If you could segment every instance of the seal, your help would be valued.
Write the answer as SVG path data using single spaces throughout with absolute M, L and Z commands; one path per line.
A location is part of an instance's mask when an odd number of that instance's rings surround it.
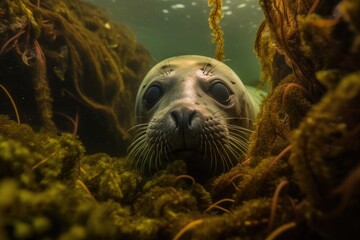
M 239 78 L 230 68 L 220 61 L 207 57 L 195 55 L 185 55 L 170 58 L 163 61 L 154 66 L 147 74 L 141 83 L 136 97 L 135 112 L 136 125 L 132 130 L 134 134 L 134 138 L 128 149 L 129 157 L 135 167 L 145 174 L 149 175 L 164 168 L 168 162 L 176 160 L 184 160 L 187 165 L 189 174 L 197 178 L 208 178 L 227 171 L 243 159 L 247 149 L 249 136 L 253 128 L 253 123 L 258 110 L 258 106 Z

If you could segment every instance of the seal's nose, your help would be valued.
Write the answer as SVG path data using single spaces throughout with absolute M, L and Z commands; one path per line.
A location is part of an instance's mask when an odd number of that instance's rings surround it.
M 183 108 L 178 108 L 173 110 L 170 114 L 175 124 L 176 128 L 178 128 L 179 131 L 182 131 L 190 129 L 195 115 L 196 115 L 196 111 L 192 109 L 181 107 Z

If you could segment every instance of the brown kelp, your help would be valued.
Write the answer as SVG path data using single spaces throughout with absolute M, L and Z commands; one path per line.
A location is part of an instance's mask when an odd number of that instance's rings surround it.
M 19 106 L 22 120 L 36 128 L 40 128 L 53 132 L 66 128 L 66 119 L 64 115 L 74 118 L 79 115 L 80 121 L 88 119 L 101 125 L 101 131 L 97 131 L 97 135 L 106 135 L 120 143 L 128 137 L 127 130 L 134 120 L 127 114 L 121 114 L 132 111 L 133 94 L 149 62 L 149 55 L 141 46 L 136 43 L 134 34 L 126 26 L 111 22 L 103 11 L 88 3 L 77 1 L 40 1 L 18 0 L 16 1 L 4 1 L 1 6 L 0 19 L 1 48 L 0 52 L 1 70 L 1 82 L 12 94 Z M 93 127 L 87 128 L 85 124 L 80 124 L 78 134 L 82 137 L 94 131 Z M 29 87 L 33 91 L 24 91 Z
M 211 35 L 213 36 L 212 42 L 216 44 L 215 58 L 220 61 L 224 61 L 224 45 L 223 32 L 222 28 L 220 24 L 220 20 L 223 16 L 222 9 L 223 4 L 222 0 L 208 0 L 208 5 L 212 7 L 210 11 L 208 20 L 209 24 L 209 26 L 212 31 Z
M 270 92 L 262 104 L 261 112 L 257 119 L 247 159 L 226 173 L 203 184 L 199 184 L 187 174 L 186 164 L 182 161 L 175 161 L 150 178 L 145 178 L 130 168 L 126 159 L 113 158 L 104 153 L 86 154 L 83 146 L 76 136 L 66 133 L 55 135 L 35 132 L 25 124 L 18 124 L 0 115 L 0 239 L 39 239 L 43 238 L 80 239 L 96 238 L 103 239 L 319 239 L 347 239 L 360 237 L 359 195 L 360 114 L 358 104 L 360 100 L 360 47 L 360 2 L 355 0 L 338 1 L 298 0 L 285 1 L 279 0 L 271 1 L 261 0 L 261 4 L 266 18 L 259 28 L 255 48 L 263 67 L 262 72 L 263 79 L 271 83 Z

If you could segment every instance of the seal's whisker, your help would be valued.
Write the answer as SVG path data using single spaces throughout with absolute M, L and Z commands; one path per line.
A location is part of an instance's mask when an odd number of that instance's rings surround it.
M 217 145 L 217 142 L 219 141 L 214 142 L 214 143 L 216 150 L 216 152 L 220 154 L 218 154 L 220 156 L 223 170 L 224 173 L 225 171 L 225 165 L 223 157 L 222 153 L 221 155 L 220 152 L 220 151 Z
M 223 153 L 225 153 L 227 158 L 225 158 L 225 155 L 224 158 L 224 160 L 226 167 L 223 171 L 224 172 L 228 171 L 231 167 L 232 163 L 231 165 L 231 159 L 229 155 L 227 150 L 226 149 L 223 144 L 220 144 L 220 145 L 222 148 L 223 149 Z M 224 154 L 221 154 L 222 157 Z
M 208 143 L 207 141 L 203 141 L 204 145 L 204 158 L 202 158 L 206 161 L 208 161 L 207 159 L 208 155 L 207 157 L 209 151 L 208 150 Z M 208 171 L 208 175 L 212 174 L 211 173 L 211 169 L 213 168 L 213 162 L 211 161 L 211 157 L 209 163 L 210 161 L 210 163 Z
M 239 117 L 233 116 L 235 117 L 224 117 L 225 120 L 244 120 L 253 121 L 254 123 L 255 119 L 251 118 L 243 117 Z
M 139 163 L 139 159 L 141 159 L 142 155 L 144 149 L 146 149 L 144 145 L 146 144 L 141 144 L 144 142 L 141 142 L 137 144 L 129 153 L 129 157 L 132 161 L 132 165 L 136 164 L 135 165 L 135 167 L 137 167 Z M 140 147 L 137 147 L 138 146 Z
M 229 147 L 231 147 L 236 154 L 236 158 L 238 158 L 245 154 L 247 150 L 247 145 L 244 146 L 243 141 L 237 139 L 236 137 L 230 136 L 228 141 Z
M 235 141 L 237 140 L 231 137 L 229 139 L 229 144 L 236 149 L 237 149 L 241 152 L 240 153 L 244 155 L 247 151 L 247 147 L 241 142 Z M 242 144 L 239 144 L 240 142 Z M 238 144 L 236 144 L 237 142 Z
M 150 57 L 157 63 L 161 62 L 153 56 Z
M 133 132 L 129 134 L 132 135 L 133 138 L 137 138 L 139 135 L 140 134 L 146 134 L 146 131 L 148 127 L 140 127 L 142 128 L 134 129 L 131 131 Z
M 225 116 L 225 115 L 221 110 L 217 110 L 219 111 L 216 111 L 213 113 L 212 114 L 213 117 L 217 118 Z M 219 115 L 216 114 L 220 113 L 219 114 Z
M 213 74 L 213 71 L 217 65 L 216 63 L 215 65 L 211 64 L 211 63 L 213 59 L 210 58 L 208 62 L 206 62 L 205 67 L 203 70 L 203 74 L 207 76 L 207 75 L 212 74 Z M 208 68 L 209 67 L 211 68 Z
M 142 174 L 146 174 L 146 163 L 148 163 L 149 165 L 148 159 L 147 157 L 150 152 L 150 149 L 148 148 L 146 149 L 144 149 L 144 153 L 142 153 L 139 163 L 139 164 L 138 168 L 140 169 Z
M 165 148 L 165 155 L 164 153 L 165 159 L 163 160 L 169 161 L 170 159 L 168 154 L 171 152 L 169 145 L 168 146 L 167 142 L 164 142 Z
M 136 116 L 135 119 L 140 119 L 149 120 L 150 118 L 151 117 L 141 116 Z
M 164 148 L 164 144 L 162 140 L 158 149 L 157 148 L 157 153 L 155 165 L 156 167 L 156 171 L 159 171 L 161 167 L 162 164 L 160 163 L 162 162 L 161 159 L 163 159 Z
M 213 74 L 214 72 L 214 70 L 217 65 L 218 64 L 216 64 L 212 65 L 212 66 L 208 71 L 206 75 Z M 210 64 L 210 66 L 211 66 L 211 65 Z
M 255 131 L 253 129 L 249 129 L 249 128 L 236 125 L 227 123 L 228 124 L 226 124 L 229 129 L 237 130 L 240 131 L 238 130 L 245 132 L 249 132 L 251 133 Z
M 245 144 L 248 142 L 249 138 L 248 134 L 247 136 L 246 133 L 240 132 L 238 133 L 234 131 L 231 131 L 230 134 L 231 135 L 236 138 L 243 140 Z
M 208 75 L 207 68 L 212 65 L 211 64 L 212 59 L 207 57 L 206 56 L 204 63 L 203 68 L 202 66 L 202 71 L 204 75 Z
M 202 152 L 203 148 L 203 133 L 200 133 L 200 152 Z M 204 158 L 205 160 L 205 155 Z
M 146 159 L 143 153 L 140 153 L 140 156 L 137 163 L 136 167 L 139 169 L 140 169 L 141 173 L 144 174 L 145 174 L 144 166 L 146 162 Z M 145 148 L 144 151 L 148 152 L 147 148 L 146 150 Z
M 213 160 L 212 155 L 211 145 L 210 142 L 206 141 L 208 149 L 207 152 L 208 150 L 208 158 L 210 158 L 210 167 L 208 171 L 208 173 L 210 176 L 213 172 L 213 168 L 214 169 L 217 167 L 213 166 L 214 164 Z
M 154 165 L 152 166 L 155 166 L 155 170 L 158 171 L 159 167 L 158 169 L 158 165 L 159 153 L 160 155 L 159 150 L 159 148 L 157 148 L 159 147 L 155 148 L 154 155 Z
M 154 165 L 152 166 L 155 166 L 155 170 L 156 172 L 160 169 L 158 167 L 159 159 L 160 158 L 161 158 L 160 154 L 161 144 L 161 142 L 159 146 L 158 144 L 156 148 L 155 147 L 154 156 Z
M 128 129 L 127 132 L 135 131 L 139 128 L 145 127 L 146 125 L 146 127 L 150 124 L 146 123 L 141 123 L 143 124 L 138 124 Z
M 220 152 L 220 156 L 222 160 L 223 171 L 221 172 L 226 172 L 229 168 L 228 162 L 228 158 L 227 160 L 226 157 L 221 153 Z
M 148 150 L 145 156 L 144 157 L 144 166 L 147 161 L 148 163 L 149 161 L 148 166 L 149 174 L 153 173 L 152 172 L 151 168 L 152 164 L 152 158 L 154 151 L 154 149 L 155 145 L 151 145 L 151 146 Z M 145 166 L 140 167 L 145 171 L 146 167 Z
M 136 157 L 141 149 L 143 144 L 143 141 L 141 140 L 137 143 L 135 143 L 128 147 L 130 148 L 128 148 L 129 154 L 129 158 L 133 160 L 136 160 Z
M 225 145 L 226 147 L 229 151 L 234 157 L 234 159 L 238 161 L 238 160 L 241 155 L 242 154 L 237 152 L 239 151 L 235 151 L 237 150 L 233 148 L 230 144 L 227 144 Z
M 170 61 L 168 60 L 166 61 L 165 61 L 161 63 L 160 64 L 159 72 L 162 78 L 164 78 L 172 72 L 173 70 L 170 64 Z
M 249 138 L 251 134 L 251 132 L 244 132 L 243 130 L 239 131 L 235 129 L 229 129 L 229 135 L 231 135 L 237 138 L 244 140 L 244 142 L 248 142 L 249 140 Z
M 253 133 L 253 130 L 246 128 L 234 125 L 227 124 L 228 129 L 235 130 L 233 131 L 237 131 L 240 132 L 238 131 L 245 133 Z
M 150 156 L 149 158 L 150 162 L 149 167 L 149 172 L 152 176 L 154 168 L 156 168 L 155 165 L 157 155 L 158 151 L 158 145 L 152 145 L 154 146 Z
M 234 166 L 234 161 L 231 159 L 235 159 L 237 163 L 238 161 L 238 156 L 235 155 L 232 151 L 232 149 L 229 149 L 229 145 L 227 143 L 226 145 L 222 145 L 223 148 L 228 158 L 227 157 L 228 161 L 229 165 L 230 163 L 230 168 L 229 166 L 228 170 Z M 230 153 L 232 154 L 234 158 L 233 158 L 228 154 Z
M 218 152 L 219 152 L 221 159 L 222 157 L 223 167 L 223 172 L 227 171 L 229 168 L 228 162 L 229 162 L 231 158 L 230 157 L 223 144 L 218 140 L 216 142 L 221 146 L 222 150 L 221 152 L 218 148 Z M 226 154 L 227 158 L 225 158 L 224 154 Z M 226 168 L 225 166 L 226 164 Z
M 133 141 L 134 141 L 141 137 L 146 136 L 146 132 L 147 128 L 146 129 L 142 129 L 137 131 L 132 134 L 133 136 Z
M 217 171 L 218 167 L 218 163 L 216 157 L 217 153 L 216 155 L 216 151 L 214 147 L 212 147 L 211 146 L 212 160 L 215 164 L 213 165 L 215 165 L 213 173 L 214 175 Z M 216 147 L 216 144 L 213 140 L 211 141 L 212 145 L 211 143 L 212 146 L 215 145 Z
M 138 156 L 140 156 L 136 158 L 136 168 L 140 169 L 141 173 L 145 173 L 144 172 L 143 166 L 145 161 L 146 161 L 146 157 L 145 156 L 149 151 L 149 146 L 145 146 L 147 147 L 140 147 L 139 150 Z
M 227 125 L 229 133 L 236 133 L 243 136 L 248 138 L 253 132 L 254 131 L 246 128 L 240 128 L 242 127 L 238 128 L 233 126 L 229 126 Z
M 232 141 L 240 146 L 246 148 L 246 150 L 248 145 L 247 142 L 248 139 L 246 138 L 239 138 L 232 135 L 229 136 L 229 137 Z
M 137 166 L 139 162 L 140 161 L 141 161 L 143 154 L 144 150 L 146 150 L 146 147 L 144 146 L 140 143 L 140 147 L 136 148 L 134 148 L 129 154 L 129 158 L 133 161 L 131 162 Z
M 160 145 L 160 147 L 158 155 L 156 167 L 157 167 L 156 170 L 159 171 L 162 165 L 161 163 L 163 162 L 160 160 L 164 158 L 164 154 L 165 150 L 164 149 L 164 145 L 163 140 Z
M 248 135 L 245 133 L 241 132 L 237 132 L 233 130 L 234 131 L 230 131 L 229 134 L 229 138 L 230 136 L 236 139 L 240 140 L 246 145 L 248 145 L 249 139 L 249 135 Z
M 135 148 L 144 142 L 147 137 L 144 133 L 143 135 L 142 135 L 135 139 L 133 141 L 128 148 L 128 150 L 131 150 Z

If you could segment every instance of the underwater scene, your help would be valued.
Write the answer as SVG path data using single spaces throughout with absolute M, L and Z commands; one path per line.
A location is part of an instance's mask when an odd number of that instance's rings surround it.
M 211 40 L 211 30 L 208 24 L 208 19 L 210 10 L 207 0 L 135 0 L 131 1 L 123 0 L 91 0 L 95 5 L 100 6 L 107 10 L 112 20 L 126 24 L 135 32 L 136 36 L 137 42 L 143 45 L 150 53 L 153 60 L 158 62 L 167 58 L 180 55 L 200 55 L 214 57 L 214 46 Z M 221 20 L 221 25 L 224 32 L 224 41 L 225 63 L 233 69 L 244 83 L 258 87 L 260 80 L 260 65 L 257 59 L 253 48 L 257 30 L 264 16 L 257 0 L 227 0 L 222 2 L 222 11 L 224 16 Z
M 359 239 L 360 232 L 360 0 L 83 0 L 0 0 L 0 240 L 21 239 L 202 239 L 267 239 Z

